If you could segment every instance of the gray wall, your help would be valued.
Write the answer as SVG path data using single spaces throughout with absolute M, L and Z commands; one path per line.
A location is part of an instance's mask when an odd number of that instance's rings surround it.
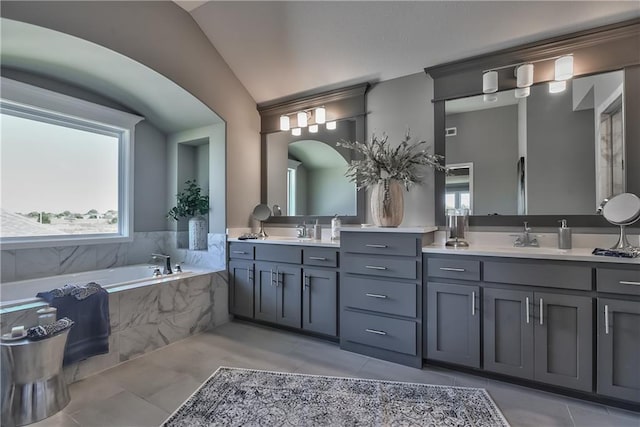
M 503 215 L 517 215 L 517 172 L 518 150 L 518 105 L 511 105 L 502 107 L 455 114 L 446 116 L 446 127 L 457 127 L 457 135 L 446 137 L 446 163 L 451 164 L 473 162 L 473 215 L 484 215 L 496 213 Z
M 527 99 L 527 177 L 527 202 L 528 214 L 533 215 L 554 213 L 567 215 L 576 214 L 593 214 L 597 205 L 595 195 L 594 115 L 592 110 L 573 111 L 572 93 L 571 89 L 572 81 L 567 81 L 567 91 L 555 94 L 549 94 L 547 84 L 535 85 L 531 88 L 531 94 Z
M 230 227 L 248 227 L 251 210 L 260 201 L 260 122 L 255 102 L 189 14 L 171 1 L 137 1 L 115 2 L 110 1 L 70 2 L 3 1 L 0 12 L 3 17 L 33 24 L 67 33 L 101 45 L 131 58 L 151 68 L 172 80 L 194 95 L 226 121 L 227 160 L 228 222 Z
M 389 140 L 393 145 L 398 145 L 409 127 L 414 141 L 425 139 L 429 144 L 427 148 L 433 152 L 434 127 L 433 122 L 434 113 L 431 101 L 433 97 L 433 80 L 423 72 L 375 84 L 367 93 L 367 109 L 366 132 L 369 139 L 373 133 L 381 137 L 383 132 L 389 136 Z M 434 206 L 434 186 L 432 169 L 425 169 L 423 174 L 425 178 L 423 184 L 412 187 L 409 192 L 404 194 L 405 208 L 402 226 L 419 225 L 435 225 Z M 370 223 L 371 219 L 368 196 L 367 200 L 366 221 Z

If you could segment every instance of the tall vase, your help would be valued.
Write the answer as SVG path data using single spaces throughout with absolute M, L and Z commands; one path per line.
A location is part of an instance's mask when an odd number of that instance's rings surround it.
M 204 216 L 196 216 L 189 219 L 189 250 L 202 250 L 207 249 L 207 222 Z
M 384 179 L 373 186 L 370 201 L 372 218 L 376 226 L 385 227 L 396 227 L 400 225 L 402 221 L 404 212 L 404 198 L 403 194 L 404 190 L 403 186 L 398 180 L 390 179 Z

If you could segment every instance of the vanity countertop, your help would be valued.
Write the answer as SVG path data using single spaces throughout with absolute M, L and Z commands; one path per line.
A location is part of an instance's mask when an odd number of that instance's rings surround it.
M 242 240 L 237 238 L 228 238 L 228 242 L 240 242 L 256 244 L 269 244 L 292 245 L 304 246 L 327 247 L 339 248 L 340 244 L 339 241 L 323 240 L 317 240 L 306 238 L 302 238 L 283 236 L 271 236 L 264 238 Z
M 566 250 L 549 247 L 543 247 L 539 248 L 531 247 L 511 247 L 479 246 L 473 245 L 467 248 L 449 248 L 442 245 L 434 245 L 436 244 L 422 247 L 422 253 L 441 254 L 465 255 L 501 257 L 560 260 L 569 261 L 582 261 L 606 263 L 633 264 L 640 265 L 640 258 L 624 258 L 592 255 L 593 248 L 577 248 Z
M 389 227 L 366 226 L 362 227 L 342 227 L 340 232 L 370 232 L 393 233 L 428 233 L 437 231 L 439 227 L 433 226 L 418 226 L 396 227 Z

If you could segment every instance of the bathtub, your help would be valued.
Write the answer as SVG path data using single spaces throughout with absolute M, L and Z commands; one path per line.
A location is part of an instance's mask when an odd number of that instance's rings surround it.
M 90 282 L 95 282 L 99 284 L 109 292 L 131 289 L 138 287 L 159 284 L 203 273 L 197 269 L 184 267 L 185 271 L 155 278 L 152 276 L 154 267 L 144 264 L 101 270 L 61 275 L 42 278 L 3 283 L 0 286 L 0 310 L 3 311 L 7 309 L 32 305 L 44 302 L 34 296 L 39 292 L 48 291 L 65 285 L 65 284 L 84 285 Z

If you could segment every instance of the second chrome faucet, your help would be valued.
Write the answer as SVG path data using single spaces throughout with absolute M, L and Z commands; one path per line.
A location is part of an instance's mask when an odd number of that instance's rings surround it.
M 522 234 L 512 235 L 516 238 L 513 244 L 514 247 L 539 247 L 539 243 L 536 237 L 531 235 L 531 229 L 528 225 L 528 222 L 524 221 L 524 229 Z

